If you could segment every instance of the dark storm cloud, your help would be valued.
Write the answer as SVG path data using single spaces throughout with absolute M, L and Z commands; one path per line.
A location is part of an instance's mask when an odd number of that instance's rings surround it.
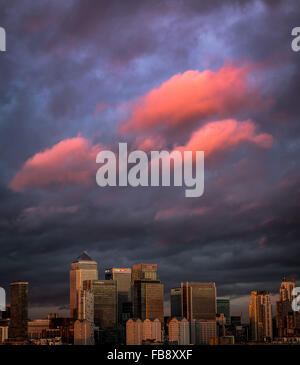
M 264 288 L 276 292 L 282 274 L 299 277 L 299 189 L 300 177 L 298 172 L 299 150 L 299 54 L 293 53 L 290 47 L 292 27 L 298 25 L 299 9 L 297 1 L 232 1 L 229 5 L 223 1 L 71 1 L 66 3 L 49 1 L 15 3 L 0 0 L 0 25 L 6 28 L 8 36 L 8 52 L 0 55 L 0 202 L 0 267 L 1 285 L 6 287 L 12 280 L 29 280 L 31 290 L 31 304 L 37 306 L 63 306 L 68 303 L 68 272 L 70 262 L 85 249 L 99 263 L 100 271 L 109 266 L 128 266 L 138 262 L 158 262 L 160 276 L 167 290 L 185 280 L 216 281 L 219 294 L 237 296 L 249 294 L 250 290 Z M 221 157 L 207 169 L 204 196 L 199 199 L 186 199 L 182 188 L 101 189 L 94 186 L 68 186 L 50 189 L 33 189 L 18 194 L 7 187 L 15 174 L 29 158 L 64 139 L 82 135 L 96 143 L 116 144 L 123 136 L 117 135 L 116 126 L 122 116 L 119 107 L 143 95 L 180 72 L 191 70 L 219 69 L 226 61 L 255 65 L 256 76 L 263 98 L 271 97 L 274 102 L 268 109 L 247 111 L 243 117 L 252 119 L 260 127 L 260 131 L 272 135 L 275 141 L 271 149 L 263 150 L 247 145 L 240 146 Z M 109 106 L 97 115 L 93 113 L 100 103 Z

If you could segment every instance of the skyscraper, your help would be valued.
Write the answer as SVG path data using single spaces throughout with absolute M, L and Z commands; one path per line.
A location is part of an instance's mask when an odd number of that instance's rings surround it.
M 292 310 L 292 303 L 293 297 L 292 293 L 295 286 L 295 279 L 289 279 L 283 276 L 280 288 L 280 300 L 276 302 L 276 325 L 278 333 L 278 337 L 282 338 L 287 336 L 291 330 L 290 328 L 288 332 L 288 319 L 292 316 L 288 317 L 290 312 L 293 317 L 295 314 Z
M 103 329 L 115 328 L 117 325 L 117 281 L 113 280 L 88 280 L 83 282 L 83 290 L 92 290 L 94 297 L 94 317 L 96 325 Z
M 148 319 L 154 319 L 158 318 L 163 324 L 164 320 L 164 287 L 162 283 L 158 280 L 134 280 L 133 291 L 134 304 L 133 309 L 135 318 L 139 318 L 143 320 Z
M 10 330 L 10 336 L 9 334 L 10 339 L 17 341 L 23 341 L 27 339 L 28 331 L 28 282 L 14 282 L 10 284 L 11 311 Z
M 228 298 L 223 298 L 219 297 L 218 299 L 217 297 L 217 314 L 221 314 L 223 313 L 226 319 L 226 325 L 230 325 L 230 299 Z
M 98 274 L 97 263 L 90 258 L 86 252 L 84 252 L 71 264 L 70 277 L 70 314 L 71 318 L 78 319 L 78 307 L 79 299 L 83 285 L 83 281 L 88 280 L 98 280 Z
M 181 289 L 180 287 L 178 288 L 172 288 L 171 291 L 170 295 L 171 303 L 171 316 L 172 318 L 176 317 L 180 318 L 182 316 L 181 297 Z
M 119 323 L 122 323 L 122 318 L 123 310 L 125 311 L 128 304 L 131 300 L 131 268 L 111 268 L 105 270 L 105 280 L 113 280 L 117 281 L 118 299 L 118 319 Z
M 250 330 L 251 340 L 256 342 L 260 342 L 264 340 L 264 338 L 273 338 L 272 327 L 272 311 L 269 292 L 265 291 L 251 291 L 251 301 L 249 307 Z
M 280 298 L 282 302 L 287 301 L 292 302 L 293 299 L 292 292 L 295 287 L 295 280 L 293 279 L 289 279 L 285 277 L 283 277 L 280 288 Z
M 194 282 L 186 282 L 181 284 L 182 306 L 182 316 L 189 320 L 193 319 L 210 320 L 216 320 L 216 288 L 215 283 L 211 282 L 206 283 Z
M 137 264 L 132 266 L 132 284 L 133 284 L 135 280 L 158 280 L 158 271 L 157 264 Z

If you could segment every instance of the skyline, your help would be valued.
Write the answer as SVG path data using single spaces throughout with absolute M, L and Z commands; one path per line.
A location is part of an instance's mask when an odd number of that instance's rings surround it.
M 209 281 L 204 284 L 214 284 L 216 289 L 216 299 L 230 299 L 231 316 L 240 315 L 244 324 L 249 322 L 249 306 L 251 299 L 251 293 L 254 291 L 269 291 L 273 314 L 273 317 L 276 311 L 275 304 L 279 300 L 281 287 L 279 283 L 277 292 L 273 293 L 267 288 L 252 288 L 248 295 L 247 295 L 242 298 L 246 300 L 243 307 L 240 308 L 244 310 L 239 310 L 239 309 L 234 302 L 240 298 L 235 298 L 229 295 L 227 296 L 222 296 L 218 294 L 217 282 Z M 56 308 L 58 311 L 47 311 L 37 312 L 33 317 L 30 313 L 34 313 L 34 309 L 31 305 L 30 297 L 31 287 L 29 282 L 29 304 L 28 308 L 29 318 L 32 320 L 45 318 L 52 313 L 56 313 L 69 318 L 71 309 L 69 304 L 73 301 L 69 296 L 69 302 L 64 307 Z M 111 268 L 105 267 L 101 271 L 99 268 L 99 264 L 97 261 L 90 257 L 87 251 L 83 251 L 79 256 L 75 258 L 70 264 L 69 270 L 73 267 L 72 265 L 77 263 L 79 259 L 81 260 L 87 257 L 89 261 L 96 264 L 97 280 L 110 280 L 105 277 L 109 269 L 121 268 L 122 267 L 114 265 Z M 175 286 L 168 291 L 164 288 L 164 312 L 165 316 L 170 316 L 171 293 L 171 289 L 176 289 L 181 287 L 181 284 L 190 283 L 204 283 L 196 280 L 191 280 L 189 281 L 180 281 L 177 286 Z M 9 290 L 6 295 L 8 305 L 10 298 Z M 132 270 L 132 267 L 141 265 L 136 263 L 129 267 L 128 269 Z M 160 281 L 160 271 L 158 266 L 158 278 Z M 283 275 L 281 281 L 287 278 Z M 151 263 L 141 263 L 148 265 Z M 165 287 L 165 283 L 161 281 L 164 286 Z M 152 265 L 157 266 L 157 265 L 152 263 Z M 127 269 L 123 267 L 121 269 Z M 68 280 L 70 281 L 69 275 Z M 12 283 L 11 281 L 8 286 Z M 24 280 L 21 280 L 22 283 Z
M 300 280 L 300 244 L 300 175 L 299 171 L 300 143 L 300 83 L 300 53 L 292 50 L 292 28 L 299 26 L 300 10 L 297 0 L 235 0 L 231 2 L 187 0 L 158 1 L 122 0 L 89 2 L 76 0 L 65 2 L 23 0 L 19 3 L 0 0 L 0 26 L 6 30 L 6 52 L 0 52 L 0 276 L 6 290 L 11 281 L 24 280 L 30 282 L 30 304 L 36 314 L 60 311 L 68 304 L 68 267 L 75 253 L 85 250 L 99 263 L 102 278 L 106 267 L 129 267 L 138 262 L 156 262 L 167 293 L 182 281 L 216 282 L 219 296 L 232 295 L 237 312 L 245 311 L 251 290 L 265 289 L 277 294 L 281 277 L 285 275 Z M 192 199 L 184 197 L 184 187 L 100 187 L 96 184 L 97 154 L 102 150 L 117 151 L 118 143 L 127 143 L 129 150 L 205 151 L 205 188 L 202 197 Z

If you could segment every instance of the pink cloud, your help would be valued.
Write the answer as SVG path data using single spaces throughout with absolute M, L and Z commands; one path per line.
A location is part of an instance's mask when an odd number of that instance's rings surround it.
M 256 109 L 266 104 L 261 100 L 259 91 L 249 81 L 250 67 L 236 67 L 233 65 L 227 65 L 216 71 L 206 70 L 201 72 L 197 70 L 190 70 L 172 77 L 157 88 L 153 89 L 143 96 L 127 105 L 130 112 L 131 116 L 120 124 L 120 128 L 121 132 L 126 133 L 137 131 L 151 131 L 155 130 L 159 131 L 167 129 L 175 129 L 181 125 L 187 126 L 196 122 L 200 122 L 213 117 L 229 117 L 243 110 Z
M 96 166 L 95 160 L 97 153 L 103 148 L 99 145 L 92 145 L 90 141 L 80 136 L 63 140 L 52 147 L 36 154 L 25 162 L 20 171 L 18 171 L 12 180 L 9 185 L 12 190 L 19 191 L 23 191 L 29 188 L 46 188 L 52 186 L 65 186 L 71 184 L 89 184 L 95 176 Z
M 264 133 L 260 134 L 256 134 L 256 125 L 250 120 L 239 122 L 233 119 L 224 120 L 208 123 L 192 134 L 190 139 L 185 146 L 176 148 L 183 151 L 186 150 L 194 151 L 201 150 L 205 151 L 205 156 L 207 157 L 215 153 L 224 151 L 234 147 L 243 142 L 250 142 L 262 148 L 270 148 L 273 143 L 273 137 L 269 134 Z

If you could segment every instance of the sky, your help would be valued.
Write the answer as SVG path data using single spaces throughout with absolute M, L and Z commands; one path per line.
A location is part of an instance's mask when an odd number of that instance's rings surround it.
M 0 285 L 8 289 L 10 281 L 29 281 L 31 317 L 43 317 L 49 312 L 68 313 L 70 263 L 85 250 L 99 265 L 100 278 L 104 278 L 104 269 L 110 267 L 129 267 L 136 263 L 158 263 L 160 280 L 165 284 L 166 314 L 170 288 L 180 285 L 181 281 L 215 281 L 217 288 L 217 296 L 231 296 L 233 312 L 247 315 L 250 290 L 268 289 L 275 301 L 283 274 L 299 280 L 300 196 L 300 119 L 300 54 L 291 50 L 291 30 L 299 25 L 300 11 L 298 1 L 215 1 L 179 0 L 49 1 L 45 0 L 16 2 L 0 0 L 0 25 L 6 29 L 8 51 L 0 53 Z M 131 150 L 200 150 L 205 152 L 205 185 L 203 197 L 186 199 L 183 187 L 99 187 L 96 183 L 96 154 L 102 150 L 117 150 L 119 142 L 126 142 Z

